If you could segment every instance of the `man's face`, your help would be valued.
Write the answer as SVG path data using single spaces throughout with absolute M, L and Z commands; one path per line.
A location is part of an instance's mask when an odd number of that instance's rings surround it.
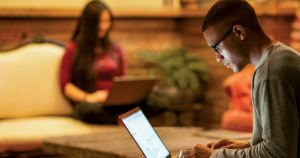
M 219 53 L 215 52 L 216 54 L 216 58 L 217 62 L 218 62 L 222 61 L 227 68 L 231 68 L 233 71 L 237 73 L 241 71 L 247 64 L 242 52 L 238 51 L 241 50 L 239 45 L 238 47 L 239 41 L 239 39 L 237 35 L 235 38 L 235 32 L 231 31 L 229 31 L 229 33 L 215 48 Z M 207 43 L 210 47 L 213 46 L 219 42 L 226 34 L 226 32 L 231 28 L 227 28 L 226 27 L 226 31 L 222 30 L 218 30 L 213 28 L 215 27 L 210 27 L 204 32 L 204 36 L 207 42 Z

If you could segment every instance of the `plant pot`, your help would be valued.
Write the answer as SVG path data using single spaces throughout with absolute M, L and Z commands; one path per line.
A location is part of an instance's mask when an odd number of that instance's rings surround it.
M 176 87 L 172 87 L 170 88 L 164 88 L 164 93 L 168 99 L 170 103 L 172 106 L 181 105 L 188 105 L 192 104 L 196 102 L 195 95 L 191 89 L 187 89 L 183 90 Z

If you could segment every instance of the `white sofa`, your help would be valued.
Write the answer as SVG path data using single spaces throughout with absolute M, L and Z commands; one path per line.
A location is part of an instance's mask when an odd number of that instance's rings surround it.
M 108 126 L 90 125 L 74 119 L 71 116 L 73 110 L 71 105 L 62 94 L 59 84 L 59 70 L 60 64 L 64 51 L 63 47 L 50 43 L 31 43 L 10 51 L 0 52 L 0 152 L 9 151 L 20 151 L 37 149 L 42 147 L 42 142 L 44 138 L 48 137 L 88 133 L 106 130 L 114 130 L 120 128 L 120 126 Z

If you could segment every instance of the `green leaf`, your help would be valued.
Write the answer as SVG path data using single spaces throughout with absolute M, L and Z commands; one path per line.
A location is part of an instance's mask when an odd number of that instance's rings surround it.
M 208 72 L 208 66 L 203 62 L 197 61 L 199 62 L 189 62 L 187 65 L 187 67 L 193 71 L 204 73 Z
M 191 71 L 189 71 L 188 74 L 189 83 L 190 87 L 193 91 L 196 91 L 199 87 L 200 83 L 199 79 L 195 73 Z
M 178 69 L 177 70 L 183 67 L 184 65 L 185 64 L 183 59 L 178 57 L 174 57 L 174 68 Z
M 176 85 L 174 80 L 171 78 L 167 78 L 166 81 L 166 86 L 169 87 L 174 87 Z
M 200 61 L 199 56 L 197 53 L 189 53 L 185 54 L 185 57 L 187 62 L 194 61 Z
M 204 81 L 208 81 L 209 79 L 209 74 L 207 73 L 203 73 L 202 75 L 201 73 L 201 77 Z
M 200 85 L 203 81 L 207 81 L 209 78 L 209 69 L 207 65 L 199 59 L 199 54 L 195 53 L 187 53 L 183 47 L 181 47 L 177 49 L 168 49 L 160 53 L 156 53 L 149 51 L 142 51 L 135 53 L 135 56 L 140 58 L 149 65 L 156 66 L 156 71 L 152 70 L 148 70 L 148 74 L 159 74 L 164 77 L 164 82 L 168 87 L 176 86 L 182 89 L 191 88 L 189 89 L 200 91 Z
M 181 58 L 183 58 L 185 60 L 186 49 L 185 51 L 184 47 L 180 47 L 178 50 L 180 54 Z
M 186 89 L 188 86 L 188 71 L 190 71 L 186 68 L 184 67 L 174 73 L 174 79 L 177 81 L 179 88 L 184 89 Z
M 174 49 L 169 49 L 161 53 L 159 53 L 159 55 L 157 56 L 157 60 L 165 60 L 172 57 L 174 53 Z
M 151 67 L 148 71 L 148 75 L 153 76 L 158 74 L 156 69 L 152 68 Z
M 141 51 L 134 53 L 134 57 L 138 58 L 142 58 L 144 60 L 151 60 L 156 59 L 154 58 L 158 55 L 156 53 L 148 51 Z
M 173 63 L 172 59 L 169 59 L 164 62 L 160 64 L 163 64 L 161 65 L 165 72 L 166 71 L 171 71 L 173 67 Z

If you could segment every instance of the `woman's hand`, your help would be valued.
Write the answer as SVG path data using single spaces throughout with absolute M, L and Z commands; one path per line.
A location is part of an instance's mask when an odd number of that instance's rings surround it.
M 84 91 L 78 88 L 78 87 L 71 83 L 67 83 L 64 90 L 65 95 L 72 100 L 76 102 L 82 102 L 97 103 L 104 102 L 106 99 L 108 95 L 108 91 L 104 90 L 99 90 L 92 93 L 87 93 Z
M 99 90 L 93 93 L 90 93 L 86 94 L 85 101 L 85 102 L 92 103 L 97 103 L 104 102 L 106 99 L 108 95 L 108 91 L 104 90 Z

